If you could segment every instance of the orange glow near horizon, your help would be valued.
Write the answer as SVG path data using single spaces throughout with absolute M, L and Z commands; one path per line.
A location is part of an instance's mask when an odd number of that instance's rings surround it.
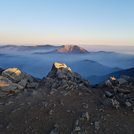
M 59 37 L 55 35 L 55 38 L 53 34 L 52 37 L 48 36 L 30 35 L 25 34 L 25 35 L 20 34 L 16 35 L 8 35 L 8 36 L 0 34 L 0 44 L 29 44 L 33 45 L 44 44 L 75 44 L 96 45 L 124 45 L 129 46 L 127 45 L 134 46 L 134 38 L 133 40 L 127 39 L 122 40 L 109 38 L 110 39 L 94 38 L 90 37 L 88 38 L 80 39 L 80 37 L 66 37 L 62 36 L 60 37 L 59 35 Z

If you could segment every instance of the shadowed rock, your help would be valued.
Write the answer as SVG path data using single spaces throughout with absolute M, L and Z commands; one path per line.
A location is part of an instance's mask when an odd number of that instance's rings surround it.
M 0 76 L 3 71 L 2 67 L 1 69 L 0 67 Z

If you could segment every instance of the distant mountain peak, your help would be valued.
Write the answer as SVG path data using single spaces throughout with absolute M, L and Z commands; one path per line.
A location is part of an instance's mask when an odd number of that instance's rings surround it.
M 87 53 L 89 52 L 85 49 L 76 45 L 63 45 L 62 47 L 57 49 L 55 52 L 60 53 Z

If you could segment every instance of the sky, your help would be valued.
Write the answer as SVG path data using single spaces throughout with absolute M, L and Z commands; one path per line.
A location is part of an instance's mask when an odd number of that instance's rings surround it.
M 123 45 L 134 46 L 134 0 L 0 0 L 0 44 L 77 44 L 94 45 L 92 44 L 99 45 Z

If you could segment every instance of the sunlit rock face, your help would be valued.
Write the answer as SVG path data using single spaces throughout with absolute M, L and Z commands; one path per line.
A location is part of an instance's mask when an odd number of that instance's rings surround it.
M 58 62 L 55 62 L 55 64 L 54 62 L 51 70 L 47 76 L 48 77 L 62 79 L 72 79 L 74 74 L 73 73 L 70 68 L 70 66 L 69 68 L 66 64 Z
M 10 80 L 7 78 L 3 76 L 0 76 L 0 90 L 5 92 L 9 92 L 12 91 L 16 92 L 22 89 L 24 88 L 20 85 L 16 83 L 14 83 Z
M 52 65 L 54 65 L 54 67 L 58 69 L 63 68 L 67 68 L 67 65 L 63 63 L 56 62 Z
M 71 68 L 67 66 L 67 65 L 63 63 L 55 62 L 53 65 L 54 68 L 59 69 L 63 69 L 63 68 L 69 71 L 71 71 Z
M 80 47 L 75 45 L 64 45 L 64 46 L 56 50 L 57 53 L 88 53 L 88 51 L 83 48 Z
M 30 75 L 23 72 L 20 69 L 16 68 L 9 68 L 7 69 L 2 71 L 2 73 L 0 75 L 0 98 L 2 93 L 3 96 L 3 93 L 17 93 L 30 88 L 30 89 L 34 89 L 37 88 L 38 84 L 38 81 Z
M 114 76 L 112 76 L 109 78 L 113 81 L 117 80 L 116 79 Z
M 7 69 L 2 72 L 2 76 L 4 76 L 15 82 L 17 82 L 24 78 L 24 73 L 20 70 L 17 68 L 9 68 Z
M 2 89 L 4 87 L 8 87 L 12 82 L 7 78 L 3 76 L 0 76 L 0 89 Z

